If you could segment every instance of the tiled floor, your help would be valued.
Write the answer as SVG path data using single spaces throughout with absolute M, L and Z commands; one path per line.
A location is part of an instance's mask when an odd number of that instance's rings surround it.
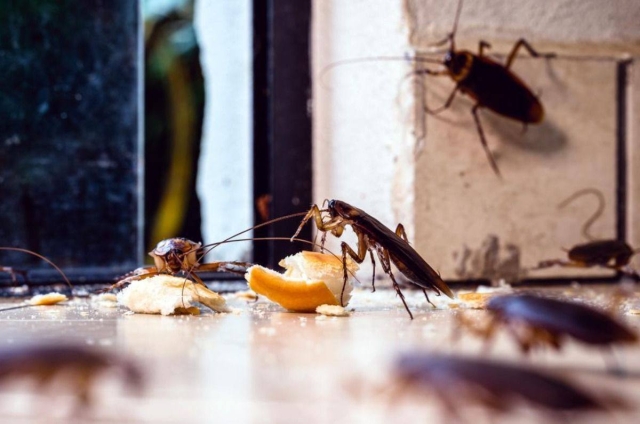
M 52 390 L 37 395 L 24 381 L 0 386 L 0 422 L 40 422 L 251 423 L 330 423 L 449 422 L 431 394 L 414 400 L 394 398 L 389 391 L 389 367 L 397 353 L 416 349 L 468 355 L 481 355 L 482 343 L 468 334 L 455 343 L 451 339 L 455 311 L 440 302 L 437 311 L 425 304 L 422 293 L 406 293 L 416 319 L 411 321 L 394 294 L 385 289 L 375 292 L 357 291 L 351 305 L 356 310 L 350 317 L 340 318 L 286 312 L 264 300 L 254 303 L 229 295 L 228 302 L 235 312 L 227 314 L 205 313 L 198 317 L 171 317 L 126 314 L 124 309 L 100 308 L 85 299 L 73 300 L 67 305 L 31 308 L 0 313 L 0 346 L 40 341 L 73 342 L 132 356 L 146 373 L 146 387 L 142 395 L 128 394 L 115 378 L 105 377 L 96 388 L 94 408 L 71 421 L 73 403 L 56 382 Z M 520 356 L 514 344 L 505 336 L 500 338 L 484 356 L 495 360 L 524 361 L 557 373 L 597 393 L 610 392 L 632 404 L 640 405 L 640 346 L 616 349 L 616 357 L 629 372 L 625 378 L 606 373 L 605 360 L 599 351 L 568 342 L 562 353 L 538 352 L 527 360 Z M 459 402 L 463 416 L 474 422 L 548 422 L 548 415 L 521 408 L 500 419 L 478 408 L 466 408 L 467 399 L 461 398 Z M 595 415 L 581 418 L 581 423 L 612 422 L 640 422 L 640 411 L 614 412 L 609 416 Z M 598 288 L 565 289 L 567 295 L 601 301 L 607 298 Z M 638 331 L 640 326 L 640 316 L 626 314 L 623 318 Z M 468 311 L 471 316 L 482 318 L 484 311 Z M 640 303 L 640 296 L 629 301 Z

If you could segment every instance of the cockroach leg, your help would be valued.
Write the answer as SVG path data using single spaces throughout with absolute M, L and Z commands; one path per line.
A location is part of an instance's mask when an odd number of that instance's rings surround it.
M 360 265 L 366 257 L 369 247 L 366 237 L 364 233 L 356 232 L 358 238 L 357 245 L 358 250 L 357 254 L 345 241 L 341 243 L 343 274 L 343 286 L 341 291 L 340 304 L 344 307 L 343 299 L 344 293 L 348 278 L 347 255 L 348 255 Z
M 550 260 L 544 260 L 539 262 L 538 265 L 531 269 L 533 269 L 533 270 L 550 268 L 551 267 L 555 266 L 568 267 L 578 267 L 578 266 L 568 261 L 557 259 L 552 259 Z
M 443 105 L 435 109 L 429 109 L 429 108 L 426 103 L 423 106 L 425 112 L 431 115 L 436 115 L 442 112 L 450 107 L 459 89 L 459 86 L 455 85 L 457 86 L 454 88 L 449 96 Z
M 291 238 L 292 240 L 297 237 L 300 232 L 306 223 L 312 218 L 313 218 L 317 227 L 319 231 L 325 232 L 329 230 L 327 227 L 328 223 L 323 222 L 323 220 L 321 212 L 317 205 L 313 205 L 302 220 L 299 226 L 294 234 Z
M 246 262 L 238 261 L 228 261 L 224 262 L 205 263 L 198 266 L 198 272 L 218 272 L 222 269 L 227 272 L 243 275 L 245 274 L 245 270 L 237 269 L 240 268 L 247 268 L 252 266 L 252 264 Z
M 327 236 L 327 232 L 325 231 L 322 232 L 321 241 L 321 253 L 324 253 L 325 248 L 324 248 L 326 241 Z
M 482 40 L 480 40 L 479 44 L 479 48 L 478 55 L 482 57 L 484 53 L 484 49 L 486 48 L 487 49 L 491 48 L 491 44 L 489 42 Z
M 568 268 L 588 268 L 593 265 L 577 261 L 569 261 L 557 259 L 556 260 L 552 260 L 548 260 L 540 261 L 536 267 L 532 268 L 532 270 L 545 269 L 550 267 L 557 266 Z M 613 264 L 598 264 L 598 266 L 616 271 L 624 272 L 631 275 L 637 275 L 636 271 L 628 267 L 624 266 L 616 262 Z
M 435 71 L 431 69 L 427 68 L 420 68 L 415 71 L 415 75 L 419 75 L 420 76 L 424 75 L 439 76 L 444 76 L 449 74 L 446 70 Z
M 435 304 L 433 304 L 430 300 L 426 291 L 426 289 L 422 288 L 422 292 L 424 293 L 426 300 L 434 309 L 436 308 Z
M 391 278 L 393 287 L 400 298 L 412 321 L 414 318 L 407 304 L 404 296 L 400 289 L 400 287 L 395 278 L 392 272 L 391 267 L 391 263 L 389 253 L 386 249 L 378 251 L 379 260 L 384 272 Z
M 506 62 L 505 68 L 509 69 L 515 59 L 519 49 L 523 47 L 528 51 L 531 56 L 536 57 L 553 58 L 557 55 L 553 53 L 546 53 L 542 54 L 538 52 L 523 38 L 520 38 L 514 45 L 510 53 Z
M 479 118 L 478 111 L 481 106 L 480 104 L 476 104 L 472 109 L 472 114 L 474 118 L 482 146 L 487 156 L 491 166 L 496 175 L 500 178 L 502 178 L 500 172 L 492 154 L 488 146 L 481 123 Z
M 17 283 L 17 275 L 20 275 L 26 284 L 30 284 L 27 275 L 27 271 L 13 269 L 12 267 L 0 266 L 0 272 L 4 272 L 10 275 L 10 276 L 12 283 Z
M 368 248 L 372 265 L 372 292 L 376 292 L 375 285 L 375 278 L 376 266 L 374 256 L 373 249 L 370 245 Z

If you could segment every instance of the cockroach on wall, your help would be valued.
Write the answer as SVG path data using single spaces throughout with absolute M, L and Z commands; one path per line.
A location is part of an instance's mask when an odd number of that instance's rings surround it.
M 293 237 L 297 236 L 307 221 L 313 218 L 318 230 L 325 233 L 330 232 L 337 237 L 341 236 L 346 226 L 350 224 L 358 239 L 356 252 L 345 242 L 341 243 L 344 278 L 343 292 L 348 277 L 346 262 L 347 255 L 358 263 L 362 263 L 369 252 L 373 268 L 373 280 L 375 280 L 375 269 L 374 250 L 384 272 L 391 278 L 393 286 L 412 320 L 413 316 L 397 283 L 391 269 L 392 262 L 401 273 L 409 279 L 412 284 L 418 286 L 424 293 L 429 302 L 426 289 L 434 290 L 439 296 L 441 292 L 452 298 L 454 294 L 440 276 L 410 245 L 402 224 L 398 224 L 396 231 L 392 231 L 375 218 L 363 211 L 342 201 L 333 199 L 326 201 L 327 209 L 320 209 L 317 205 L 313 205 L 304 218 Z
M 596 267 L 601 267 L 623 272 L 632 276 L 638 277 L 638 273 L 629 266 L 630 259 L 640 250 L 635 250 L 623 240 L 611 239 L 596 240 L 590 233 L 590 227 L 602 214 L 605 203 L 603 194 L 595 188 L 586 188 L 576 192 L 559 204 L 561 209 L 583 195 L 592 194 L 598 198 L 599 204 L 597 209 L 589 219 L 583 224 L 582 231 L 583 236 L 591 241 L 576 245 L 567 251 L 568 260 L 558 259 L 543 260 L 532 270 L 548 268 L 554 266 L 581 268 Z
M 488 147 L 478 112 L 481 108 L 486 108 L 504 117 L 521 122 L 525 125 L 541 123 L 544 117 L 544 109 L 541 102 L 528 86 L 510 69 L 518 52 L 523 47 L 534 57 L 556 57 L 553 53 L 540 54 L 522 37 L 514 45 L 504 65 L 484 55 L 486 49 L 491 46 L 487 41 L 480 41 L 478 54 L 465 50 L 455 50 L 455 36 L 462 8 L 463 1 L 459 0 L 458 6 L 452 31 L 443 42 L 449 42 L 449 47 L 442 62 L 423 57 L 414 57 L 415 62 L 440 63 L 446 69 L 436 70 L 425 68 L 416 69 L 416 75 L 448 76 L 456 83 L 455 87 L 443 105 L 435 109 L 431 109 L 424 105 L 425 113 L 436 115 L 449 108 L 458 92 L 468 95 L 475 103 L 471 110 L 480 139 L 493 171 L 500 177 L 500 171 L 491 152 Z
M 516 340 L 523 353 L 527 353 L 534 347 L 548 346 L 560 350 L 564 338 L 570 338 L 588 345 L 607 347 L 617 344 L 638 343 L 638 335 L 632 330 L 606 313 L 590 306 L 573 302 L 527 294 L 500 296 L 490 299 L 486 306 L 491 319 L 483 326 L 469 320 L 462 315 L 458 315 L 458 322 L 474 333 L 481 336 L 488 341 L 494 336 L 496 329 L 500 326 L 506 327 Z

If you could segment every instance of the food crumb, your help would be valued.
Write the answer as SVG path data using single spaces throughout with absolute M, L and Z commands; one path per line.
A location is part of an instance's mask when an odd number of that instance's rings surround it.
M 491 297 L 494 295 L 490 293 L 481 293 L 474 292 L 470 293 L 458 293 L 458 299 L 460 299 L 467 308 L 472 309 L 484 309 L 486 304 Z
M 99 307 L 110 308 L 117 308 L 117 295 L 110 293 L 103 293 L 95 296 L 91 296 L 91 302 Z
M 33 306 L 50 305 L 54 305 L 61 302 L 68 300 L 67 296 L 63 294 L 53 292 L 47 294 L 34 296 L 29 300 L 26 303 Z
M 341 317 L 345 317 L 351 315 L 344 307 L 337 305 L 330 305 L 324 304 L 326 305 L 321 305 L 316 308 L 316 313 L 326 316 Z
M 239 291 L 235 293 L 235 297 L 242 299 L 254 301 L 258 299 L 258 295 L 252 290 L 247 290 L 245 291 Z

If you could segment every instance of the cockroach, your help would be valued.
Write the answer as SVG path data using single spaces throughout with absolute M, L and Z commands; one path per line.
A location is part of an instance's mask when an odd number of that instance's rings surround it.
M 65 282 L 68 286 L 70 290 L 72 290 L 72 286 L 68 278 L 64 272 L 54 263 L 50 260 L 42 255 L 36 252 L 27 249 L 16 247 L 0 247 L 0 250 L 9 251 L 14 251 L 24 253 L 29 255 L 34 256 L 44 261 L 50 265 L 61 275 Z M 13 283 L 17 282 L 16 274 L 21 275 L 25 283 L 29 283 L 27 271 L 23 270 L 17 270 L 12 267 L 4 266 L 0 266 L 0 272 L 4 272 L 9 274 Z
M 599 240 L 577 245 L 573 247 L 567 252 L 568 260 L 556 259 L 540 261 L 538 265 L 532 270 L 548 268 L 554 266 L 585 268 L 597 266 L 623 272 L 630 275 L 638 276 L 637 271 L 631 269 L 628 265 L 632 257 L 640 251 L 635 250 L 625 242 L 621 240 L 610 239 L 612 240 Z
M 323 239 L 327 232 L 331 232 L 335 237 L 340 237 L 346 226 L 350 225 L 357 236 L 357 253 L 345 242 L 341 242 L 341 247 L 344 275 L 343 294 L 348 276 L 346 263 L 347 255 L 360 264 L 365 260 L 368 251 L 373 265 L 373 280 L 375 280 L 375 269 L 374 250 L 377 254 L 379 262 L 383 270 L 391 279 L 395 290 L 412 320 L 413 316 L 391 270 L 391 263 L 416 286 L 420 287 L 429 302 L 426 289 L 433 289 L 438 296 L 442 292 L 452 299 L 453 293 L 437 272 L 411 247 L 402 224 L 398 224 L 395 233 L 375 218 L 363 211 L 342 201 L 333 199 L 326 201 L 327 209 L 321 209 L 315 204 L 306 214 L 293 237 L 297 236 L 307 221 L 313 218 L 318 230 L 324 232 Z
M 468 95 L 475 103 L 471 110 L 482 146 L 496 175 L 500 177 L 500 172 L 487 143 L 478 113 L 479 109 L 486 108 L 504 117 L 521 122 L 525 125 L 541 123 L 544 117 L 544 109 L 541 102 L 528 86 L 510 69 L 519 50 L 524 47 L 531 56 L 549 58 L 556 57 L 553 53 L 539 53 L 522 37 L 514 45 L 504 65 L 484 55 L 485 49 L 491 46 L 487 41 L 480 41 L 478 55 L 466 50 L 455 50 L 455 36 L 464 1 L 460 0 L 458 6 L 452 31 L 443 42 L 449 42 L 449 47 L 441 63 L 445 69 L 435 70 L 424 68 L 416 70 L 417 75 L 449 76 L 455 83 L 455 87 L 443 105 L 435 109 L 430 109 L 425 105 L 425 112 L 435 115 L 449 108 L 458 92 Z M 434 63 L 432 59 L 416 57 L 414 61 Z
M 561 209 L 576 199 L 586 194 L 593 194 L 598 198 L 599 202 L 598 208 L 583 225 L 582 233 L 589 242 L 576 245 L 567 251 L 568 260 L 558 259 L 542 260 L 532 270 L 548 268 L 554 266 L 584 268 L 597 266 L 614 270 L 638 277 L 638 273 L 629 266 L 630 259 L 640 250 L 635 250 L 623 240 L 611 239 L 596 240 L 591 234 L 589 230 L 591 226 L 601 215 L 604 209 L 604 197 L 600 191 L 594 188 L 586 188 L 576 192 L 559 204 Z
M 91 405 L 92 397 L 92 388 L 97 377 L 108 370 L 117 370 L 127 388 L 139 393 L 143 385 L 143 376 L 139 368 L 126 358 L 82 346 L 68 345 L 28 345 L 24 346 L 1 347 L 0 352 L 0 382 L 5 382 L 14 378 L 21 378 L 26 377 L 33 380 L 41 387 L 46 384 L 52 384 L 54 377 L 65 375 L 72 377 L 71 384 L 71 389 L 74 394 L 79 407 L 85 409 Z
M 118 289 L 134 281 L 162 274 L 175 275 L 182 273 L 193 278 L 198 284 L 205 284 L 196 272 L 227 272 L 244 275 L 247 269 L 254 264 L 241 261 L 225 261 L 206 263 L 201 262 L 206 255 L 214 248 L 224 243 L 254 240 L 291 240 L 287 238 L 269 237 L 260 239 L 254 238 L 233 240 L 234 238 L 251 230 L 283 220 L 304 215 L 302 212 L 273 219 L 237 233 L 219 242 L 203 245 L 184 238 L 177 237 L 161 241 L 149 254 L 154 259 L 155 265 L 136 269 L 113 285 L 103 291 Z M 314 245 L 316 244 L 306 240 L 296 239 L 298 241 Z
M 252 264 L 246 262 L 236 261 L 201 263 L 202 253 L 202 244 L 194 242 L 185 238 L 178 237 L 160 241 L 154 249 L 148 254 L 154 259 L 155 265 L 153 266 L 139 268 L 107 289 L 106 290 L 118 289 L 125 285 L 134 281 L 162 274 L 175 275 L 182 272 L 194 278 L 197 283 L 204 285 L 202 279 L 198 276 L 196 272 L 229 272 L 243 275 Z
M 517 294 L 494 297 L 487 302 L 486 308 L 490 315 L 490 320 L 483 329 L 459 316 L 460 322 L 473 332 L 482 336 L 488 341 L 494 334 L 497 326 L 505 326 L 516 340 L 522 352 L 527 354 L 533 347 L 548 346 L 560 350 L 564 338 L 571 338 L 582 343 L 596 346 L 609 347 L 615 344 L 629 344 L 638 342 L 638 335 L 625 325 L 601 310 L 579 303 L 527 294 Z
M 515 409 L 519 402 L 525 402 L 552 412 L 562 413 L 603 410 L 607 409 L 604 401 L 598 399 L 577 386 L 552 375 L 521 366 L 484 360 L 424 353 L 406 353 L 396 359 L 393 370 L 400 389 L 405 392 L 411 389 L 425 389 L 434 393 L 450 416 L 459 416 L 460 406 L 470 401 L 475 402 L 497 412 L 505 412 Z

